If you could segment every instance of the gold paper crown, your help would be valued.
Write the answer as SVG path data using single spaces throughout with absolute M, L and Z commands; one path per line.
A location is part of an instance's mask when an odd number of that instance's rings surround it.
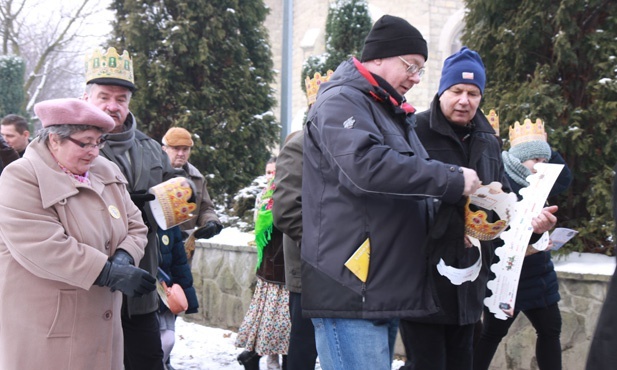
M 317 71 L 312 79 L 307 76 L 305 80 L 306 91 L 308 103 L 310 107 L 316 100 L 316 98 L 320 85 L 328 81 L 333 73 L 333 70 L 328 70 L 324 76 L 323 76 Z
M 114 47 L 110 47 L 104 55 L 100 48 L 95 49 L 91 55 L 86 55 L 85 63 L 86 71 L 86 83 L 115 84 L 126 87 L 132 90 L 135 90 L 133 68 L 132 61 L 126 49 L 120 56 Z
M 543 121 L 538 118 L 535 123 L 532 123 L 530 119 L 525 119 L 522 126 L 517 120 L 514 125 L 509 127 L 509 134 L 510 146 L 513 147 L 519 144 L 530 141 L 546 141 L 546 134 L 544 126 Z
M 175 177 L 151 188 L 150 193 L 155 195 L 156 201 L 151 205 L 153 214 L 157 222 L 163 230 L 187 221 L 195 216 L 191 213 L 196 209 L 196 204 L 189 201 L 192 194 L 192 190 L 186 178 L 182 177 Z
M 470 208 L 470 199 L 468 198 L 465 210 L 465 224 L 466 234 L 480 240 L 486 241 L 495 239 L 508 225 L 507 220 L 501 219 L 493 223 L 487 222 L 487 214 L 484 210 L 472 211 Z
M 500 134 L 499 117 L 495 111 L 496 110 L 491 109 L 487 117 L 489 122 L 494 130 L 495 130 L 496 136 L 499 136 Z

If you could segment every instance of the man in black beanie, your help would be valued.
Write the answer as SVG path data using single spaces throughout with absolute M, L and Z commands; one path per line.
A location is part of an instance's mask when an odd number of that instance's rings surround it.
M 438 311 L 427 276 L 427 268 L 422 249 L 426 235 L 426 205 L 438 197 L 444 203 L 456 203 L 463 197 L 474 192 L 480 185 L 475 170 L 430 160 L 414 131 L 413 114 L 416 110 L 405 101 L 404 94 L 419 81 L 428 55 L 426 43 L 419 31 L 402 18 L 386 15 L 376 22 L 366 39 L 361 61 L 353 57 L 341 63 L 328 82 L 321 84 L 316 101 L 309 111 L 304 132 L 302 187 L 302 302 L 303 316 L 312 318 L 320 364 L 324 370 L 343 369 L 390 369 L 399 319 L 403 317 L 422 317 Z

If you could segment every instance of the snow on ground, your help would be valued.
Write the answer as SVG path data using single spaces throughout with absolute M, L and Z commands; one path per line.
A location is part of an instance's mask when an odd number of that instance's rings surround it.
M 241 370 L 245 368 L 237 362 L 236 358 L 244 349 L 234 347 L 236 333 L 229 330 L 208 327 L 185 321 L 182 317 L 178 317 L 176 324 L 176 343 L 171 355 L 171 363 L 175 370 Z M 578 273 L 608 275 L 612 275 L 615 269 L 615 258 L 604 255 L 584 253 L 572 253 L 562 257 L 554 257 L 555 270 Z M 232 245 L 245 245 L 254 238 L 254 234 L 241 232 L 234 228 L 226 228 L 217 236 L 209 241 Z M 404 364 L 401 360 L 394 360 L 391 370 L 396 370 Z M 262 358 L 260 365 L 261 369 L 266 369 L 266 359 Z M 320 370 L 319 364 L 316 369 Z
M 236 337 L 236 333 L 229 330 L 208 327 L 201 325 L 185 321 L 182 317 L 178 317 L 176 321 L 176 342 L 171 354 L 171 361 L 172 367 L 176 370 L 187 370 L 191 369 L 200 370 L 241 370 L 245 368 L 237 362 L 236 357 L 244 350 L 241 348 L 236 348 L 234 344 Z M 393 360 L 392 370 L 396 370 L 404 364 L 402 360 Z M 266 359 L 262 358 L 260 364 L 260 369 L 266 369 Z M 320 370 L 320 366 L 318 364 L 315 369 Z

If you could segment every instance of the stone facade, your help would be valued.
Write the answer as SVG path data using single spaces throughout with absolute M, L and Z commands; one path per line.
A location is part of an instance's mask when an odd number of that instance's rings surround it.
M 385 14 L 395 15 L 406 19 L 420 31 L 428 42 L 429 56 L 426 66 L 427 71 L 420 84 L 412 88 L 406 97 L 410 103 L 420 111 L 427 109 L 438 88 L 443 60 L 461 47 L 459 39 L 463 27 L 464 5 L 463 0 L 415 0 L 400 2 L 385 0 L 368 0 L 370 14 L 374 21 Z M 310 55 L 319 55 L 325 51 L 325 23 L 329 7 L 334 0 L 265 0 L 265 4 L 271 9 L 266 22 L 273 54 L 274 67 L 279 73 L 273 87 L 278 101 L 280 102 L 282 59 L 284 1 L 288 1 L 293 6 L 292 35 L 292 65 L 290 74 L 292 99 L 291 108 L 292 115 L 291 132 L 301 128 L 307 101 L 302 89 L 301 72 L 303 63 Z M 280 121 L 280 107 L 275 107 L 275 113 Z
M 256 251 L 254 247 L 226 245 L 208 242 L 198 242 L 192 264 L 194 283 L 200 302 L 199 314 L 186 315 L 185 319 L 213 327 L 237 331 L 249 306 L 255 284 L 255 273 Z M 558 272 L 561 297 L 560 308 L 563 322 L 561 339 L 564 370 L 579 370 L 584 368 L 587 352 L 606 292 L 609 276 Z M 501 344 L 492 363 L 491 370 L 538 370 L 535 356 L 535 331 L 524 315 L 520 315 Z M 404 356 L 404 350 L 399 339 L 396 349 L 396 355 Z

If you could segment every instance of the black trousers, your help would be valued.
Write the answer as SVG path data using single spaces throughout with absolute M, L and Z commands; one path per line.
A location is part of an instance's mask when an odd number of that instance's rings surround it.
M 535 329 L 537 334 L 536 347 L 536 357 L 538 364 L 539 370 L 562 370 L 562 364 L 560 337 L 562 322 L 560 312 L 557 303 L 547 307 L 522 311 Z M 482 333 L 474 352 L 474 370 L 487 370 L 501 341 L 507 334 L 510 327 L 520 312 L 516 312 L 514 316 L 505 320 L 497 319 L 485 306 Z
M 290 337 L 287 358 L 287 368 L 291 370 L 314 370 L 316 363 L 317 353 L 315 341 L 315 334 L 313 325 L 310 319 L 302 317 L 301 300 L 301 294 L 289 292 L 289 308 L 291 319 L 291 324 Z
M 461 325 L 427 324 L 404 320 L 400 320 L 399 328 L 406 353 L 407 360 L 404 366 L 399 369 L 412 370 L 471 370 L 473 358 L 473 336 L 475 324 Z
M 159 323 L 155 312 L 149 314 L 128 316 L 122 315 L 122 323 L 124 338 L 124 364 L 125 370 L 164 370 L 163 363 L 163 352 L 160 338 Z

